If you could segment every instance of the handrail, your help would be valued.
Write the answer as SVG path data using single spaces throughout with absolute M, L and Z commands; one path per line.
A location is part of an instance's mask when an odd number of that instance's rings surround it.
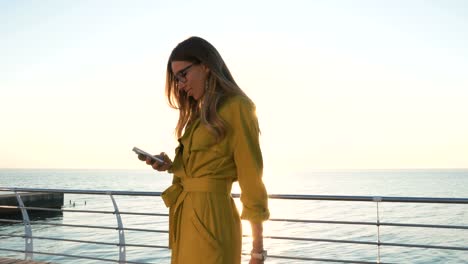
M 33 242 L 32 238 L 26 238 L 32 236 L 32 231 L 28 214 L 26 210 L 22 200 L 19 194 L 15 191 L 15 195 L 17 199 L 22 216 L 25 230 L 25 235 L 28 237 L 25 237 L 25 251 L 32 251 L 33 249 Z M 25 256 L 25 260 L 32 260 L 33 256 L 32 253 L 26 253 Z
M 95 257 L 81 256 L 69 254 L 61 254 L 45 252 L 36 251 L 32 252 L 33 251 L 27 252 L 29 251 L 16 250 L 10 249 L 0 248 L 0 251 L 8 251 L 20 253 L 36 253 L 41 255 L 60 256 L 72 258 L 85 259 L 102 261 L 107 262 L 116 262 L 115 260 L 111 259 L 99 258 Z M 131 264 L 147 264 L 149 263 L 130 261 L 126 261 L 126 263 Z
M 422 228 L 468 229 L 468 226 L 460 225 L 439 225 L 425 224 L 381 222 L 379 218 L 379 211 L 378 204 L 381 202 L 404 203 L 431 203 L 468 204 L 468 198 L 446 198 L 424 197 L 396 197 L 374 196 L 349 196 L 315 195 L 270 194 L 269 199 L 304 200 L 335 201 L 349 201 L 372 202 L 376 203 L 377 207 L 376 222 L 350 221 L 344 221 L 273 218 L 269 221 L 330 224 L 357 225 L 371 225 L 376 226 L 378 235 L 377 242 L 348 240 L 273 236 L 264 236 L 265 239 L 337 243 L 360 244 L 377 246 L 379 252 L 377 262 L 370 262 L 354 260 L 343 260 L 319 258 L 314 258 L 290 256 L 268 256 L 272 258 L 298 260 L 349 263 L 375 263 L 384 264 L 380 260 L 380 247 L 384 246 L 389 247 L 402 247 L 425 248 L 449 250 L 468 251 L 468 247 L 460 247 L 437 245 L 429 245 L 398 243 L 388 243 L 380 241 L 379 227 L 384 226 L 415 227 Z M 11 191 L 17 193 L 20 198 L 22 192 L 35 192 L 58 193 L 77 194 L 100 195 L 109 195 L 113 201 L 114 211 L 98 210 L 88 210 L 45 208 L 41 207 L 28 207 L 19 202 L 20 206 L 0 206 L 0 208 L 17 208 L 26 213 L 23 217 L 27 216 L 27 210 L 33 211 L 35 210 L 56 212 L 83 213 L 115 214 L 117 218 L 124 214 L 133 215 L 160 216 L 168 217 L 168 214 L 154 213 L 127 212 L 119 211 L 117 204 L 112 196 L 116 195 L 139 196 L 160 196 L 162 192 L 145 192 L 102 190 L 55 189 L 31 188 L 18 188 L 0 187 L 0 191 Z M 106 245 L 113 245 L 119 247 L 119 260 L 100 259 L 104 261 L 111 261 L 121 263 L 134 263 L 126 260 L 125 252 L 127 247 L 169 248 L 167 246 L 134 244 L 126 244 L 123 235 L 124 230 L 147 232 L 167 233 L 167 230 L 157 230 L 134 228 L 125 228 L 120 220 L 117 227 L 86 225 L 78 225 L 54 223 L 50 223 L 43 221 L 35 221 L 29 224 L 63 226 L 85 228 L 110 229 L 119 231 L 119 243 L 115 243 L 81 240 L 34 236 L 26 231 L 25 235 L 0 234 L 0 237 L 20 237 L 31 241 L 31 244 L 22 251 L 0 248 L 0 251 L 6 251 L 23 252 L 27 258 L 32 258 L 32 253 L 43 254 L 44 252 L 32 251 L 32 240 L 37 239 L 74 242 L 81 243 L 90 243 Z M 0 219 L 0 222 L 13 223 L 26 223 L 25 221 L 6 219 Z M 79 256 L 61 254 L 54 254 L 58 256 L 81 257 Z M 232 194 L 233 197 L 239 197 L 239 194 Z M 91 257 L 82 257 L 86 259 L 94 259 Z M 241 253 L 246 256 L 249 253 Z M 242 237 L 249 237 L 246 234 Z
M 468 204 L 468 198 L 452 198 L 430 197 L 407 197 L 385 196 L 354 196 L 332 195 L 303 195 L 281 194 L 268 194 L 269 199 L 276 199 L 309 200 L 341 201 L 357 201 L 380 202 L 414 203 L 439 203 L 462 204 Z M 37 192 L 57 193 L 78 194 L 107 195 L 119 195 L 142 196 L 161 196 L 162 192 L 132 191 L 101 190 L 91 190 L 69 189 L 55 189 L 33 188 L 0 187 L 0 191 Z M 232 193 L 233 198 L 239 198 L 240 194 Z

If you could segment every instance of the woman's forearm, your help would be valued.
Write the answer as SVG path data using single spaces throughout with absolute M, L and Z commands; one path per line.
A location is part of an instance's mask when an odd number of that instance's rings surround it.
M 255 252 L 259 252 L 263 251 L 263 224 L 262 222 L 258 223 L 254 222 L 250 222 L 251 224 L 252 232 L 253 244 L 252 244 L 254 253 Z

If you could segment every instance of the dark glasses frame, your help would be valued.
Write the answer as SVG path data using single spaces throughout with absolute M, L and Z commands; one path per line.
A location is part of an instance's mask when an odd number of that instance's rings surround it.
M 192 63 L 179 71 L 175 74 L 174 75 L 174 79 L 176 83 L 180 83 L 178 82 L 185 83 L 187 81 L 186 76 L 191 67 L 197 64 L 198 63 Z

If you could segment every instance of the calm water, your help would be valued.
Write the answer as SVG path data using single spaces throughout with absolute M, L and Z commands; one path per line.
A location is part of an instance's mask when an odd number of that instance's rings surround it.
M 284 174 L 265 173 L 265 182 L 269 193 L 386 196 L 463 197 L 468 197 L 468 170 L 358 170 L 352 171 L 319 171 Z M 0 187 L 15 187 L 114 190 L 139 191 L 163 191 L 171 182 L 169 175 L 143 170 L 18 170 L 2 169 L 0 173 Z M 376 204 L 368 202 L 343 202 L 270 200 L 271 217 L 323 220 L 376 221 Z M 380 221 L 385 222 L 468 225 L 468 205 L 395 204 L 382 202 L 379 207 Z M 265 239 L 265 245 L 270 255 L 282 255 L 369 261 L 375 261 L 377 257 L 376 246 L 309 242 L 299 242 L 284 240 Z M 359 226 L 265 222 L 265 236 L 281 236 L 369 241 L 377 241 L 377 228 L 373 226 Z M 382 242 L 468 247 L 468 230 L 447 230 L 401 227 L 381 227 L 380 232 Z M 381 261 L 399 263 L 468 263 L 468 252 L 444 250 L 390 247 L 382 247 L 381 252 Z M 58 242 L 35 239 L 34 251 L 88 256 L 112 259 L 118 259 L 118 248 L 114 246 L 90 245 L 68 242 Z M 118 243 L 118 233 L 114 229 L 107 230 L 33 225 L 33 235 L 72 239 L 78 239 Z M 67 224 L 102 225 L 116 227 L 116 221 L 113 215 L 74 213 L 67 213 L 36 220 Z M 168 213 L 159 197 L 145 198 L 121 196 L 114 196 L 121 211 Z M 90 195 L 65 195 L 65 208 L 96 210 L 113 210 L 112 203 L 108 196 Z M 127 260 L 154 263 L 169 263 L 169 250 L 160 249 L 127 247 Z M 167 230 L 167 217 L 122 215 L 125 227 L 161 230 Z M 167 246 L 167 234 L 125 231 L 125 242 Z M 98 261 L 83 260 L 35 254 L 35 259 L 52 261 L 58 263 L 102 263 Z M 24 250 L 24 240 L 20 238 L 10 238 L 0 237 L 0 248 Z M 22 225 L 0 224 L 0 234 L 12 234 L 21 235 L 25 232 Z M 23 258 L 23 254 L 0 250 L 0 256 Z M 305 263 L 270 258 L 266 263 Z M 250 250 L 250 240 L 244 238 L 244 252 Z M 248 234 L 250 230 L 248 223 L 244 223 L 244 233 Z M 233 192 L 239 193 L 239 187 L 235 186 Z

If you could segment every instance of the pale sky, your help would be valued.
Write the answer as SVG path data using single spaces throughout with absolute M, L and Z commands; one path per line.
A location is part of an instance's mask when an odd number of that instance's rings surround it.
M 201 36 L 217 47 L 240 86 L 255 102 L 262 132 L 261 139 L 266 171 L 287 172 L 321 169 L 463 168 L 468 167 L 468 1 L 330 1 L 167 1 L 25 1 L 0 1 L 0 168 L 145 168 L 131 150 L 134 145 L 152 153 L 167 152 L 172 156 L 177 142 L 173 134 L 178 114 L 166 104 L 164 93 L 165 69 L 168 56 L 175 45 L 190 36 Z

